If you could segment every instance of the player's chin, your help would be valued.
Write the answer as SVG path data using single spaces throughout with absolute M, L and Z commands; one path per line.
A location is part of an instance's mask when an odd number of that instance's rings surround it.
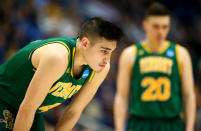
M 98 73 L 102 71 L 104 68 L 100 67 L 97 67 L 94 69 L 93 70 Z
M 165 40 L 162 36 L 159 36 L 155 39 L 157 39 L 157 41 L 161 42 Z

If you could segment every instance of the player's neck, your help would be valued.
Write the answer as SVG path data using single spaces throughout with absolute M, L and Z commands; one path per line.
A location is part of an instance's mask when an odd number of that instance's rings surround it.
M 85 64 L 86 66 L 87 64 L 81 52 L 81 50 L 79 46 L 79 42 L 77 41 L 76 49 L 74 59 L 74 71 L 75 75 L 78 74 L 79 75 L 82 70 Z
M 146 39 L 144 42 L 147 47 L 151 49 L 152 52 L 157 53 L 161 50 L 161 47 L 162 49 L 165 44 L 165 40 L 163 41 L 158 42 L 150 40 L 151 39 Z

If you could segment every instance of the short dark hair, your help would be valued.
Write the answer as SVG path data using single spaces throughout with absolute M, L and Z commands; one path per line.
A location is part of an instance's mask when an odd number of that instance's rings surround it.
M 99 17 L 95 17 L 93 18 L 92 18 L 86 21 L 81 27 L 80 33 L 79 34 L 79 38 L 82 39 L 84 37 L 91 37 L 93 39 L 95 37 L 103 37 L 108 40 L 121 40 L 123 36 L 123 31 L 117 26 L 113 23 L 103 18 Z
M 162 4 L 157 2 L 153 2 L 155 3 L 152 3 L 146 11 L 145 18 L 149 17 L 150 16 L 170 16 L 170 12 L 167 7 L 166 7 Z

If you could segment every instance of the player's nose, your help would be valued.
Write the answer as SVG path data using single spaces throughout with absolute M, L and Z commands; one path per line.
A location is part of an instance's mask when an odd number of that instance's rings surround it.
M 103 59 L 104 63 L 106 63 L 110 62 L 111 56 L 112 55 L 109 55 Z

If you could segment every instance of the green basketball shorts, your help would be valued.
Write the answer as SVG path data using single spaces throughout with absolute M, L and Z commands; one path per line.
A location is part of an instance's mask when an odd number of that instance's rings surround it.
M 12 131 L 13 129 L 14 124 L 17 113 L 17 110 L 16 110 L 7 104 L 3 102 L 0 99 L 0 131 Z M 43 113 L 37 113 L 34 118 L 33 124 L 30 131 L 45 131 L 44 122 Z
M 128 121 L 127 130 L 128 131 L 185 131 L 185 125 L 183 121 L 179 116 L 171 118 L 159 119 L 152 119 L 148 118 L 148 119 L 136 116 L 131 116 Z

